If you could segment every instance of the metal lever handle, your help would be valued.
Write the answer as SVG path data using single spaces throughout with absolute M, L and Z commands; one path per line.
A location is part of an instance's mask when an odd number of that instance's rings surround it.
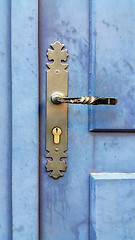
M 98 97 L 94 96 L 88 97 L 90 96 L 84 97 L 63 97 L 61 93 L 57 92 L 54 92 L 51 97 L 52 102 L 55 104 L 65 103 L 78 104 L 84 104 L 91 105 L 89 104 L 96 105 L 101 105 L 99 104 L 108 105 L 116 105 L 117 103 L 117 98 L 110 97 L 112 98 L 106 97 Z

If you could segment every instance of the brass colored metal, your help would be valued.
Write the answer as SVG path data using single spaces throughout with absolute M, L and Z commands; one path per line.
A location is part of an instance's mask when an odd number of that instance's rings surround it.
M 68 66 L 68 64 L 64 63 L 67 59 L 68 55 L 67 50 L 63 50 L 64 46 L 64 45 L 59 42 L 55 42 L 55 43 L 50 45 L 52 49 L 48 49 L 47 55 L 50 62 L 51 61 L 53 60 L 53 63 L 48 63 L 47 65 L 49 69 L 47 72 L 47 87 L 46 110 L 46 149 L 49 153 L 45 157 L 50 158 L 53 160 L 48 160 L 46 167 L 47 171 L 50 172 L 50 176 L 56 179 L 63 176 L 63 172 L 65 172 L 67 167 L 65 161 L 60 159 L 64 158 L 68 157 L 67 156 L 65 152 L 67 149 L 67 104 L 63 104 L 57 105 L 52 103 L 51 98 L 52 93 L 58 91 L 58 92 L 62 92 L 62 96 L 67 96 L 68 82 L 68 72 L 65 70 Z M 52 133 L 52 129 L 53 129 L 57 126 L 62 130 L 62 134 L 61 134 L 59 143 L 55 143 L 54 136 Z
M 60 128 L 59 127 L 55 127 L 52 131 L 52 133 L 54 137 L 54 142 L 55 144 L 59 144 L 60 142 L 60 136 L 62 132 Z

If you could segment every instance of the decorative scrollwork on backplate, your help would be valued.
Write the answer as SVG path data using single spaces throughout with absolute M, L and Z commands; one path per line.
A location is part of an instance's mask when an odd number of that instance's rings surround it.
M 65 172 L 67 167 L 66 162 L 61 158 L 66 158 L 67 156 L 65 152 L 67 149 L 67 106 L 64 104 L 57 106 L 51 102 L 50 97 L 54 91 L 58 90 L 62 92 L 63 92 L 64 96 L 67 96 L 68 72 L 65 70 L 68 66 L 68 64 L 64 63 L 67 60 L 68 54 L 66 49 L 63 49 L 64 45 L 57 41 L 53 44 L 50 45 L 52 49 L 48 49 L 47 56 L 49 61 L 54 61 L 51 63 L 47 63 L 47 65 L 49 69 L 47 72 L 47 91 L 46 114 L 46 149 L 49 153 L 45 157 L 53 159 L 47 161 L 46 168 L 47 172 L 51 172 L 49 176 L 55 178 L 53 179 L 58 179 L 58 178 L 63 176 L 63 172 Z M 56 143 L 55 142 L 53 138 L 52 129 L 54 129 L 57 125 L 62 131 L 60 138 L 60 142 Z
M 47 63 L 47 65 L 51 70 L 54 69 L 59 70 L 60 67 L 63 71 L 64 70 L 68 67 L 68 64 L 65 64 L 60 61 L 64 61 L 64 62 L 66 61 L 68 56 L 67 49 L 63 50 L 64 46 L 64 44 L 61 44 L 61 43 L 57 41 L 58 42 L 54 42 L 56 43 L 49 45 L 53 48 L 52 49 L 48 49 L 48 50 L 47 54 L 48 58 L 49 61 L 53 60 L 54 62 L 51 64 Z M 60 72 L 56 72 L 57 74 Z

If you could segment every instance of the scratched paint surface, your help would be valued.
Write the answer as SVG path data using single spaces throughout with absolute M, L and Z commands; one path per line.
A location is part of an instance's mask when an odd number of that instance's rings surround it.
M 112 0 L 93 0 L 91 4 L 91 16 L 92 26 L 91 30 L 92 36 L 92 44 L 91 73 L 90 92 L 92 95 L 101 96 L 118 97 L 118 104 L 115 106 L 98 106 L 92 107 L 92 114 L 90 116 L 90 130 L 105 129 L 122 130 L 130 129 L 135 130 L 135 93 L 134 95 L 135 89 L 135 40 L 135 0 L 120 0 L 116 1 Z
M 134 133 L 93 133 L 89 132 L 88 119 L 88 106 L 69 105 L 68 110 L 68 149 L 67 153 L 68 157 L 66 160 L 68 167 L 64 177 L 56 181 L 48 176 L 48 174 L 45 170 L 45 166 L 47 161 L 45 147 L 45 125 L 46 73 L 47 69 L 46 64 L 47 60 L 46 53 L 49 46 L 57 40 L 64 43 L 69 53 L 68 61 L 69 65 L 68 69 L 69 73 L 69 96 L 83 96 L 88 95 L 90 82 L 89 69 L 90 54 L 89 45 L 89 23 L 90 19 L 89 12 L 89 1 L 85 0 L 84 1 L 78 0 L 70 1 L 40 0 L 39 9 L 39 32 L 40 40 L 39 44 L 40 56 L 40 144 L 40 232 L 40 236 L 41 240 L 64 240 L 90 240 L 90 216 L 89 212 L 90 206 L 90 197 L 89 178 L 90 172 L 115 172 L 119 173 L 124 172 L 135 172 L 135 165 L 134 161 L 135 151 L 134 145 L 135 139 Z M 106 184 L 104 193 L 108 194 L 110 186 Z M 114 202 L 121 201 L 121 213 L 123 208 L 123 201 L 116 198 Z M 125 233 L 122 231 L 120 240 L 125 240 Z M 106 108 L 102 108 L 103 115 L 108 114 Z M 121 180 L 121 186 L 124 194 L 124 180 Z M 127 180 L 127 191 L 130 190 L 130 181 Z M 95 209 L 95 218 L 98 218 L 98 209 Z M 100 240 L 104 240 L 104 228 Z M 125 224 L 121 217 L 121 226 Z M 101 192 L 104 187 L 101 184 Z M 111 216 L 111 211 L 108 217 L 108 220 Z M 104 118 L 103 123 L 107 124 Z M 100 207 L 100 200 L 97 205 Z M 127 239 L 132 235 L 127 235 Z M 93 236 L 92 240 L 97 239 Z M 111 194 L 113 196 L 114 188 Z M 133 127 L 131 120 L 131 128 Z M 132 208 L 134 204 L 132 200 Z M 134 231 L 130 234 L 134 235 Z M 127 99 L 125 104 L 128 104 Z M 117 188 L 117 181 L 115 185 Z M 119 181 L 118 188 L 120 188 Z M 107 91 L 105 94 L 109 94 Z

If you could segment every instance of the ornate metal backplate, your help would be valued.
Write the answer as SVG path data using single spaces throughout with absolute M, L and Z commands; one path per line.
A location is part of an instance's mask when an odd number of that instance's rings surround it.
M 47 172 L 51 171 L 50 175 L 49 176 L 55 178 L 53 179 L 58 179 L 58 178 L 63 176 L 63 172 L 67 171 L 66 170 L 67 166 L 65 162 L 62 158 L 66 158 L 67 156 L 65 152 L 67 149 L 67 104 L 59 104 L 57 105 L 52 103 L 51 99 L 51 95 L 56 91 L 60 92 L 64 95 L 62 96 L 67 96 L 68 86 L 68 72 L 65 70 L 68 66 L 69 65 L 62 62 L 67 60 L 68 55 L 67 50 L 63 50 L 64 46 L 64 45 L 59 42 L 55 42 L 55 43 L 50 45 L 52 49 L 48 49 L 47 55 L 49 60 L 49 61 L 53 61 L 53 63 L 49 63 L 46 65 L 50 68 L 47 72 L 47 88 L 46 111 L 46 149 L 49 153 L 45 156 L 52 159 L 48 161 L 46 165 Z M 60 135 L 57 141 L 54 141 L 55 137 L 54 136 L 54 128 L 59 129 L 60 133 Z

